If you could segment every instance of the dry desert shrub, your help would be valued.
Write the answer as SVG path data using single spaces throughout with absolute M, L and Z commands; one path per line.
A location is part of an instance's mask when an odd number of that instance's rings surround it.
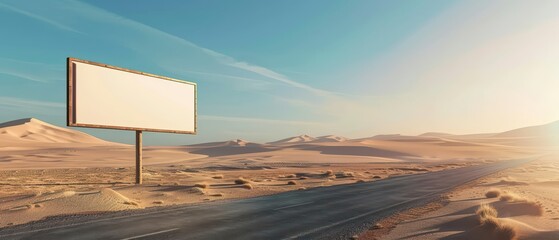
M 371 226 L 370 230 L 371 229 L 376 230 L 377 229 L 381 229 L 385 227 L 381 224 L 379 223 L 374 224 L 376 225 Z
M 205 183 L 198 183 L 194 184 L 194 187 L 202 188 L 205 189 L 209 187 L 209 184 Z
M 204 195 L 206 193 L 204 189 L 202 189 L 204 188 L 194 187 L 190 189 L 191 194 L 192 193 Z
M 521 209 L 527 214 L 530 215 L 534 215 L 539 216 L 543 215 L 544 210 L 542 205 L 540 203 L 529 200 L 514 193 L 508 192 L 507 193 L 503 193 L 500 198 L 500 201 L 512 203 L 514 203 L 516 208 Z
M 338 178 L 354 177 L 356 175 L 352 172 L 341 172 L 334 175 Z
M 495 228 L 495 234 L 496 240 L 515 240 L 517 235 L 517 231 L 511 226 L 504 224 L 500 224 L 496 230 Z
M 487 230 L 489 235 L 492 235 L 494 240 L 512 240 L 516 239 L 517 233 L 515 229 L 511 226 L 507 225 L 503 223 L 497 218 L 498 212 L 491 206 L 487 204 L 481 204 L 476 213 L 478 217 L 480 223 L 480 227 Z
M 293 180 L 291 180 L 287 182 L 287 185 L 297 185 L 297 182 Z
M 236 184 L 249 184 L 250 182 L 250 180 L 245 179 L 241 177 L 237 179 L 233 182 Z
M 484 218 L 483 221 L 479 220 L 481 221 L 480 224 L 481 227 L 490 231 L 493 231 L 497 229 L 500 225 L 500 221 L 495 217 L 486 217 L 488 218 Z
M 476 210 L 476 214 L 478 217 L 479 222 L 483 225 L 485 221 L 486 221 L 491 218 L 496 218 L 498 213 L 496 209 L 491 206 L 487 204 L 481 204 L 479 208 Z
M 495 198 L 499 197 L 501 193 L 500 190 L 496 189 L 491 189 L 485 193 L 485 196 L 488 198 Z
M 127 205 L 139 206 L 140 205 L 136 202 L 129 200 L 122 202 Z

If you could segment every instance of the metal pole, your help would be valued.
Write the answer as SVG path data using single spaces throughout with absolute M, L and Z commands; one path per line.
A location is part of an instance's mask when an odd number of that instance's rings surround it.
M 142 131 L 137 130 L 136 133 L 136 144 L 135 148 L 136 152 L 136 184 L 142 184 Z

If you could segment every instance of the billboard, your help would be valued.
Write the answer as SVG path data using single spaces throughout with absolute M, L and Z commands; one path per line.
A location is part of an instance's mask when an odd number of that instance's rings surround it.
M 67 126 L 128 130 L 192 134 L 196 134 L 197 128 L 197 87 L 195 83 L 188 82 L 141 72 L 73 58 L 67 58 L 67 102 Z

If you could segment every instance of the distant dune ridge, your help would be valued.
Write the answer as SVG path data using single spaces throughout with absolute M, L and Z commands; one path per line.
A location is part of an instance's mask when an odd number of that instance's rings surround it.
M 331 143 L 351 141 L 356 142 L 373 139 L 378 140 L 398 140 L 403 141 L 408 140 L 447 139 L 453 139 L 457 140 L 472 139 L 524 139 L 541 140 L 548 143 L 551 140 L 558 140 L 556 145 L 559 145 L 559 120 L 551 123 L 543 125 L 526 127 L 512 130 L 500 133 L 493 133 L 458 135 L 447 133 L 433 132 L 429 132 L 415 136 L 409 136 L 397 134 L 391 134 L 377 135 L 372 137 L 357 139 L 349 139 L 344 137 L 333 135 L 328 135 L 315 137 L 305 134 L 266 143 L 272 145 L 296 144 L 313 143 Z M 76 130 L 56 126 L 34 118 L 25 118 L 2 123 L 0 125 L 0 141 L 5 142 L 29 141 L 51 143 L 103 143 L 107 144 L 112 142 L 106 141 Z M 264 144 L 255 143 L 240 139 L 230 140 L 230 141 L 195 144 L 189 146 L 210 147 L 236 146 L 243 147 L 258 147 Z
M 287 138 L 272 142 L 269 142 L 269 144 L 281 144 L 298 143 L 307 142 L 311 142 L 316 140 L 317 139 L 313 137 L 305 134 L 306 135 L 301 135 Z
M 318 137 L 314 137 L 304 134 L 306 135 L 301 135 L 287 138 L 276 141 L 270 142 L 268 144 L 276 145 L 281 144 L 305 143 L 311 143 L 330 142 L 343 142 L 348 140 L 350 140 L 344 137 L 333 135 L 327 135 Z
M 551 123 L 542 125 L 526 127 L 508 131 L 501 133 L 495 135 L 495 137 L 537 137 L 544 138 L 555 137 L 559 137 L 559 120 Z
M 26 118 L 7 122 L 0 124 L 0 142 L 10 142 L 14 144 L 30 142 L 62 143 L 83 143 L 106 144 L 111 143 L 104 140 L 100 139 L 79 131 L 55 126 L 34 118 Z
M 324 163 L 347 162 L 399 162 L 403 161 L 424 162 L 453 159 L 463 160 L 468 159 L 478 159 L 490 156 L 497 158 L 505 158 L 511 154 L 526 152 L 526 148 L 550 149 L 559 147 L 559 121 L 545 125 L 518 129 L 502 133 L 457 135 L 442 133 L 427 133 L 416 136 L 394 134 L 355 139 L 349 139 L 340 136 L 330 135 L 315 137 L 305 134 L 267 143 L 256 143 L 241 139 L 179 146 L 144 146 L 145 165 L 177 162 L 196 159 L 201 161 L 191 161 L 187 164 L 204 164 L 220 158 L 219 161 L 230 164 L 240 161 L 256 162 L 261 161 L 299 163 L 303 161 L 311 161 Z M 39 163 L 44 168 L 69 167 L 128 166 L 133 163 L 134 148 L 130 145 L 116 143 L 100 139 L 74 129 L 55 126 L 33 118 L 27 118 L 0 124 L 0 166 L 6 169 L 37 168 Z

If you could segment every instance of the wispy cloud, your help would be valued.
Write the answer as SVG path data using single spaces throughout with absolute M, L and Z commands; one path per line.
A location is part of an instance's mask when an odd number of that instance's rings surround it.
M 37 14 L 32 13 L 19 8 L 14 7 L 4 3 L 0 3 L 0 7 L 8 9 L 12 11 L 26 16 L 37 20 L 51 25 L 63 30 L 69 31 L 77 33 L 82 33 L 66 25 L 61 23 Z
M 246 72 L 251 73 L 269 80 L 274 80 L 286 85 L 309 92 L 316 96 L 327 97 L 338 95 L 337 93 L 317 88 L 292 79 L 282 74 L 270 69 L 254 64 L 238 60 L 232 57 L 210 49 L 205 48 L 178 36 L 162 31 L 158 29 L 132 20 L 85 3 L 74 1 L 65 1 L 65 7 L 74 9 L 78 12 L 84 13 L 80 16 L 92 17 L 92 19 L 102 19 L 103 22 L 111 22 L 117 25 L 122 25 L 154 35 L 172 40 L 174 42 L 187 47 L 197 49 L 209 56 L 222 65 L 232 67 Z M 37 11 L 32 12 L 5 4 L 0 4 L 3 7 L 13 11 L 52 25 L 61 29 L 74 32 L 79 32 L 71 26 L 76 23 L 63 24 L 54 17 Z M 250 78 L 242 77 L 231 77 L 240 80 L 247 80 Z M 255 80 L 253 77 L 249 80 Z
M 36 117 L 37 114 L 46 115 L 59 115 L 64 112 L 65 104 L 63 103 L 56 102 L 42 101 L 27 99 L 11 97 L 4 97 L 0 96 L 0 109 L 3 109 L 5 111 L 12 112 L 29 113 Z
M 243 81 L 247 83 L 249 83 L 254 86 L 254 85 L 262 87 L 266 86 L 270 86 L 270 83 L 268 82 L 252 78 L 243 77 L 230 75 L 215 73 L 204 72 L 198 71 L 184 70 L 180 70 L 180 72 L 185 73 L 194 74 L 204 76 L 217 77 L 217 79 L 221 79 L 225 78 L 230 79 Z
M 37 107 L 58 108 L 64 108 L 66 104 L 57 102 L 42 101 L 27 99 L 18 98 L 12 97 L 6 97 L 0 96 L 0 105 L 7 106 L 26 108 L 27 107 Z
M 52 79 L 58 79 L 58 77 L 63 70 L 62 66 L 56 66 L 48 64 L 13 59 L 3 58 L 0 57 L 0 74 L 4 74 L 31 81 L 45 83 Z
M 322 125 L 324 124 L 319 122 L 299 121 L 286 120 L 270 119 L 257 118 L 237 117 L 222 116 L 210 115 L 199 115 L 200 119 L 207 120 L 225 121 L 234 122 L 245 122 L 249 123 L 268 124 L 276 124 L 299 125 Z
M 234 58 L 218 52 L 190 43 L 191 45 L 196 47 L 207 53 L 212 56 L 216 57 L 220 61 L 225 64 L 236 68 L 245 70 L 263 76 L 267 78 L 276 80 L 293 87 L 305 90 L 319 96 L 328 96 L 336 94 L 336 93 L 320 89 L 295 81 L 284 75 L 267 68 L 245 62 L 237 60 Z

